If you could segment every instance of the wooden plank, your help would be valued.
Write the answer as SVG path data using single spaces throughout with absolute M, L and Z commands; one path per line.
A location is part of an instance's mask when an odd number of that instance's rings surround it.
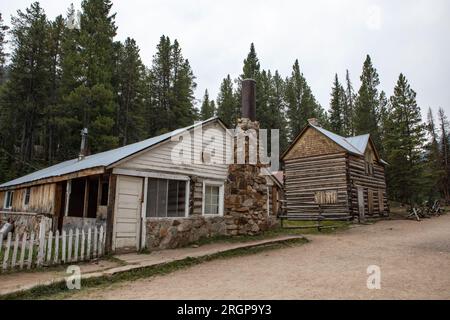
M 113 228 L 114 220 L 115 196 L 116 194 L 117 180 L 117 176 L 111 174 L 109 178 L 108 202 L 107 208 L 106 231 L 106 237 L 105 252 L 108 253 L 112 250 Z
M 62 232 L 62 249 L 61 247 L 62 254 L 61 259 L 62 263 L 66 263 L 67 262 L 66 253 L 66 232 L 64 229 Z
M 34 245 L 35 235 L 33 231 L 30 236 L 29 247 L 28 253 L 27 268 L 30 269 L 31 269 L 33 262 L 33 257 Z
M 103 226 L 100 226 L 99 237 L 98 251 L 98 255 L 101 256 L 102 256 L 102 249 L 103 245 L 102 247 L 103 241 Z
M 17 260 L 17 256 L 19 245 L 19 235 L 20 234 L 16 233 L 15 238 L 13 252 L 11 264 L 11 269 L 15 268 Z
M 80 256 L 80 260 L 83 261 L 84 261 L 85 258 L 84 253 L 85 255 L 86 238 L 85 233 L 83 228 L 81 231 L 81 243 Z
M 5 252 L 4 253 L 3 266 L 3 270 L 6 270 L 8 266 L 8 263 L 10 251 L 11 240 L 12 234 L 10 231 L 7 236 Z
M 26 249 L 27 238 L 27 234 L 25 231 L 22 237 L 22 244 L 21 249 L 20 260 L 19 265 L 20 269 L 23 269 L 24 262 Z
M 78 260 L 79 244 L 79 237 L 80 235 L 79 230 L 77 227 L 75 230 L 75 244 L 74 261 L 77 262 Z
M 86 255 L 86 259 L 89 260 L 90 260 L 91 256 L 91 244 L 92 246 L 91 239 L 91 229 L 89 226 L 88 230 L 87 239 L 87 246 L 86 251 L 87 251 Z
M 55 237 L 55 243 L 54 260 L 54 264 L 57 264 L 59 259 L 58 260 L 59 254 L 59 243 L 60 241 L 59 230 L 56 230 Z
M 39 247 L 38 252 L 37 265 L 38 267 L 41 266 L 44 260 L 44 253 L 46 244 L 45 239 L 45 223 L 43 219 L 40 224 L 39 237 Z
M 97 248 L 98 236 L 97 227 L 94 227 L 94 238 L 93 257 L 96 258 L 97 258 Z
M 53 234 L 52 230 L 50 230 L 48 236 L 47 254 L 46 262 L 50 264 L 51 262 L 52 253 L 53 245 Z
M 73 233 L 73 229 L 69 229 L 68 238 L 68 242 L 67 257 L 67 261 L 70 262 L 72 261 L 72 247 Z

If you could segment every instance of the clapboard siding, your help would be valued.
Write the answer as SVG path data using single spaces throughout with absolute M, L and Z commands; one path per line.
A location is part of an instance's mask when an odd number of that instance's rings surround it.
M 222 155 L 223 163 L 208 164 L 202 163 L 197 163 L 179 164 L 172 162 L 172 155 L 174 148 L 179 143 L 176 141 L 168 141 L 154 148 L 136 156 L 118 165 L 118 168 L 120 168 L 149 171 L 157 171 L 161 172 L 182 174 L 220 180 L 226 180 L 228 167 L 224 160 L 226 155 L 226 143 L 225 139 L 226 131 L 219 123 L 213 123 L 203 127 L 204 139 L 203 143 L 200 135 L 191 134 L 191 139 L 195 155 L 201 158 L 202 151 L 206 147 L 215 149 L 216 153 Z M 212 131 L 209 130 L 218 130 L 224 139 L 220 141 L 209 142 L 208 136 Z M 181 160 L 178 156 L 174 160 Z
M 346 162 L 345 153 L 340 152 L 334 154 L 313 156 L 305 158 L 300 158 L 285 160 L 285 198 L 287 202 L 287 214 L 318 214 L 316 199 L 316 192 L 336 192 L 336 204 L 325 204 L 321 205 L 321 209 L 324 215 L 330 214 L 335 215 L 337 214 L 348 215 L 348 196 Z

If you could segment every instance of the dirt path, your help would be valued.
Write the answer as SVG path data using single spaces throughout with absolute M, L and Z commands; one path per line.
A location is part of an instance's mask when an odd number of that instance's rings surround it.
M 450 215 L 419 222 L 409 221 L 385 221 L 370 225 L 355 227 L 348 231 L 338 234 L 309 237 L 312 241 L 306 245 L 241 257 L 211 261 L 188 269 L 178 271 L 168 275 L 114 285 L 109 288 L 93 289 L 82 291 L 72 298 L 93 299 L 346 299 L 450 299 Z M 366 270 L 369 265 L 378 265 L 381 269 L 381 290 L 369 290 L 366 286 L 367 275 Z

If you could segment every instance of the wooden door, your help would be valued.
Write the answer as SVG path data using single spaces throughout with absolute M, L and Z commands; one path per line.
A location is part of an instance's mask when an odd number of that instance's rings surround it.
M 125 251 L 132 251 L 139 250 L 140 246 L 140 231 L 141 213 L 142 193 L 143 179 L 138 177 L 122 176 L 118 176 L 117 181 L 116 202 L 116 206 L 114 222 L 114 250 Z
M 365 210 L 364 195 L 364 191 L 363 187 L 359 186 L 357 187 L 358 201 L 359 215 L 360 221 L 363 221 L 365 218 Z

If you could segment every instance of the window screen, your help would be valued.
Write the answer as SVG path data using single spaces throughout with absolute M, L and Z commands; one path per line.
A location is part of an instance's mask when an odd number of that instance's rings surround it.
M 186 182 L 184 181 L 149 178 L 148 182 L 146 216 L 149 217 L 185 217 L 186 186 Z
M 205 185 L 204 205 L 205 211 L 204 209 L 204 214 L 210 214 L 215 215 L 219 214 L 219 201 L 220 187 L 218 186 L 209 185 Z

